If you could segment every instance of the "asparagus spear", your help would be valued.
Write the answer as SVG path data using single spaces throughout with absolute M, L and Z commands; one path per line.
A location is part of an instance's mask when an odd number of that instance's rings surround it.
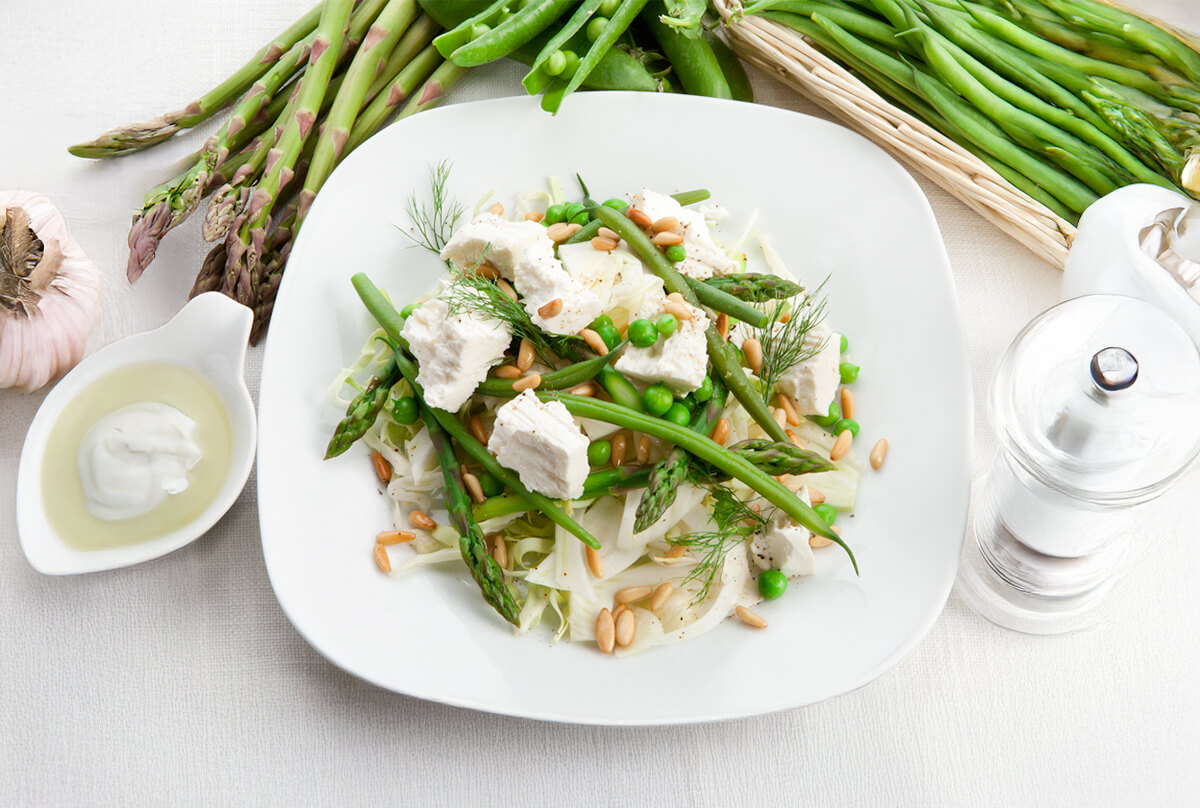
M 519 611 L 504 578 L 504 571 L 487 550 L 484 535 L 472 512 L 471 500 L 464 488 L 460 468 L 449 436 L 428 407 L 421 401 L 423 419 L 434 446 L 444 476 L 446 505 L 460 532 L 460 552 L 473 578 L 480 587 L 485 601 L 490 605 L 506 620 L 514 625 L 519 625 Z
M 341 455 L 366 433 L 374 423 L 386 403 L 391 389 L 400 378 L 400 374 L 393 357 L 372 377 L 366 386 L 348 405 L 345 417 L 337 426 L 331 439 L 328 444 L 324 460 Z
M 87 158 L 107 158 L 132 153 L 157 144 L 183 129 L 193 127 L 209 118 L 231 101 L 241 95 L 299 42 L 310 34 L 317 24 L 321 8 L 319 4 L 257 51 L 250 60 L 221 83 L 180 110 L 162 115 L 148 121 L 125 125 L 104 133 L 91 141 L 69 147 L 68 151 L 75 156 Z
M 612 495 L 629 490 L 647 487 L 651 470 L 646 467 L 627 465 L 591 472 L 585 480 L 584 490 L 580 500 L 587 500 L 606 495 Z M 483 503 L 476 505 L 473 510 L 476 520 L 480 522 L 509 514 L 526 512 L 530 509 L 527 501 L 518 495 L 506 493 L 490 497 Z
M 791 298 L 803 292 L 805 287 L 775 275 L 752 273 L 744 273 L 724 276 L 717 276 L 693 283 L 690 279 L 688 284 L 695 288 L 698 282 L 746 302 L 760 303 L 771 300 Z
M 790 442 L 783 443 L 760 439 L 750 439 L 728 447 L 730 451 L 746 459 L 760 470 L 772 476 L 809 474 L 834 470 L 835 466 L 831 461 L 814 452 L 803 449 Z M 694 464 L 696 472 L 706 477 L 719 481 L 728 477 L 709 464 L 698 461 Z

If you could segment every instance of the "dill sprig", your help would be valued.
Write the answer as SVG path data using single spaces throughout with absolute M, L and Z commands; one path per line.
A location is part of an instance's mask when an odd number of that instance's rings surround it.
M 430 169 L 431 205 L 419 201 L 415 192 L 408 197 L 407 212 L 415 233 L 402 229 L 403 233 L 417 245 L 439 255 L 451 237 L 458 219 L 464 214 L 464 208 L 460 203 L 447 195 L 446 186 L 450 172 L 450 164 L 444 160 Z
M 826 316 L 828 299 L 820 293 L 825 285 L 823 281 L 812 295 L 805 298 L 797 310 L 780 302 L 774 308 L 771 319 L 766 328 L 756 331 L 762 350 L 762 366 L 759 374 L 764 400 L 769 401 L 778 382 L 793 367 L 819 354 L 824 349 L 827 339 L 814 344 L 808 339 L 810 332 L 822 322 Z M 791 316 L 785 323 L 781 321 L 782 316 L 789 311 Z
M 473 313 L 483 317 L 496 319 L 509 325 L 515 338 L 524 338 L 530 341 L 539 360 L 552 367 L 559 358 L 576 359 L 582 355 L 583 340 L 577 336 L 547 333 L 535 325 L 519 300 L 514 300 L 504 293 L 497 285 L 470 268 L 453 271 L 451 282 L 441 296 L 446 301 L 450 315 Z
M 752 509 L 727 486 L 715 485 L 710 488 L 710 495 L 714 501 L 710 521 L 716 530 L 690 533 L 668 540 L 671 544 L 686 547 L 700 556 L 698 563 L 683 580 L 683 584 L 698 580 L 702 585 L 693 599 L 692 604 L 701 602 L 709 595 L 713 581 L 729 552 L 767 524 L 768 519 Z

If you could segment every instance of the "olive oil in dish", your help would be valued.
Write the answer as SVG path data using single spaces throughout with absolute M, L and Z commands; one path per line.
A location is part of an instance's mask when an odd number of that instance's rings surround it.
M 65 543 L 77 550 L 96 550 L 147 541 L 164 536 L 193 522 L 216 498 L 229 472 L 232 449 L 231 419 L 219 395 L 197 374 L 175 364 L 146 362 L 120 367 L 96 380 L 65 406 L 48 437 L 42 471 L 46 510 L 51 525 Z

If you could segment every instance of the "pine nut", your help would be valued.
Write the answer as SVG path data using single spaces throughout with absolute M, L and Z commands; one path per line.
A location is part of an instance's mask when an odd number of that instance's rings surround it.
M 879 439 L 871 450 L 869 457 L 870 464 L 874 470 L 880 470 L 888 450 L 888 441 L 885 439 Z
M 787 423 L 791 426 L 800 426 L 801 420 L 793 400 L 786 394 L 780 393 L 777 398 L 779 405 L 784 411 L 787 417 Z
M 616 249 L 617 245 L 617 242 L 607 238 L 599 236 L 595 236 L 590 240 L 590 244 L 594 249 L 599 251 L 610 252 Z
M 716 322 L 716 327 L 720 336 L 723 341 L 727 340 L 729 331 L 729 318 L 727 314 L 723 313 L 719 313 Z
M 774 408 L 773 415 L 774 419 L 781 428 L 787 424 L 787 412 L 781 407 Z
M 636 602 L 650 596 L 653 590 L 650 586 L 634 586 L 622 589 L 615 593 L 614 600 L 619 604 L 627 604 Z
M 651 450 L 651 444 L 649 436 L 645 435 L 641 435 L 638 440 L 636 454 L 639 464 L 645 465 L 649 462 Z
M 571 235 L 570 229 L 568 223 L 560 222 L 549 226 L 546 231 L 547 236 L 556 244 L 563 242 Z
M 411 541 L 416 538 L 416 534 L 410 531 L 400 530 L 391 530 L 378 533 L 376 537 L 376 543 L 382 545 L 388 546 Z
M 614 468 L 618 468 L 622 465 L 626 458 L 627 442 L 624 434 L 618 432 L 611 440 L 611 461 Z
M 680 544 L 672 546 L 663 557 L 672 563 L 682 558 L 687 552 L 687 546 Z
M 586 382 L 568 390 L 568 392 L 574 395 L 589 397 L 595 396 L 598 391 L 595 385 L 590 382 Z
M 514 391 L 519 392 L 529 389 L 536 389 L 541 383 L 542 379 L 541 374 L 533 373 L 515 381 L 512 386 Z
M 488 264 L 480 264 L 475 270 L 475 274 L 485 279 L 492 281 L 496 281 L 500 279 L 499 271 L 494 267 Z
M 498 533 L 492 535 L 492 541 L 491 556 L 502 569 L 508 569 L 509 563 L 507 547 L 502 534 Z
M 830 451 L 830 459 L 835 462 L 839 460 L 846 454 L 850 447 L 853 437 L 848 429 L 842 431 L 838 436 L 833 446 Z
M 674 586 L 671 582 L 663 582 L 654 589 L 649 606 L 652 611 L 657 611 L 669 598 L 673 592 Z
M 417 528 L 431 531 L 437 528 L 437 523 L 429 515 L 422 511 L 418 510 L 412 510 L 409 515 L 409 524 Z
M 374 558 L 378 567 L 383 573 L 391 573 L 391 564 L 385 546 L 377 542 L 374 546 Z
M 476 503 L 481 504 L 486 500 L 479 478 L 471 472 L 462 474 L 462 480 L 464 485 Z
M 489 208 L 489 213 L 498 216 L 503 216 L 504 212 L 504 207 L 501 203 L 497 202 Z
M 392 466 L 378 451 L 372 452 L 372 460 L 376 474 L 379 480 L 384 483 L 390 482 L 392 471 Z
M 615 642 L 615 625 L 612 615 L 606 607 L 599 612 L 596 622 L 595 632 L 597 643 L 601 651 L 606 654 L 612 653 Z
M 712 430 L 709 437 L 716 443 L 723 446 L 728 439 L 731 429 L 731 424 L 727 418 L 721 417 Z
M 626 647 L 633 641 L 636 630 L 636 616 L 632 611 L 626 610 L 620 616 L 615 625 L 615 638 L 616 644 L 620 647 Z
M 680 234 L 668 231 L 660 232 L 653 236 L 652 241 L 656 246 L 665 247 L 678 245 L 683 243 L 683 238 Z
M 508 364 L 504 364 L 497 367 L 494 372 L 494 377 L 505 379 L 515 379 L 520 378 L 522 371 L 514 365 Z
M 488 440 L 487 434 L 484 428 L 482 420 L 478 414 L 471 416 L 468 423 L 469 430 L 473 436 L 481 443 L 486 444 Z
M 536 309 L 540 317 L 547 318 L 552 318 L 561 313 L 563 306 L 563 302 L 561 298 L 555 298 Z
M 808 490 L 810 501 L 813 505 L 825 503 L 826 498 L 823 492 L 810 486 Z
M 789 429 L 786 429 L 785 433 L 789 440 L 797 447 L 803 449 L 804 445 L 803 444 L 796 434 L 796 433 Z
M 601 227 L 597 232 L 597 236 L 619 243 L 621 239 L 619 235 L 614 231 L 606 227 Z
M 505 279 L 500 279 L 496 281 L 497 285 L 504 294 L 512 300 L 516 301 L 518 298 L 516 291 Z
M 608 347 L 597 332 L 589 328 L 585 328 L 579 332 L 579 335 L 593 351 L 599 355 L 604 356 L 608 354 Z
M 664 216 L 654 221 L 651 226 L 652 231 L 655 233 L 674 230 L 679 226 L 679 221 L 676 217 L 670 216 Z
M 522 338 L 520 345 L 516 365 L 522 371 L 527 371 L 533 363 L 535 356 L 535 351 L 532 342 L 526 338 Z
M 673 315 L 678 319 L 682 321 L 689 321 L 693 319 L 693 315 L 691 307 L 684 303 L 671 300 L 667 300 L 662 307 L 664 311 Z
M 595 578 L 600 579 L 604 578 L 604 566 L 599 551 L 590 547 L 586 547 L 586 558 L 589 569 Z
M 743 342 L 742 351 L 750 369 L 757 375 L 761 369 L 763 358 L 762 347 L 760 341 L 755 338 L 748 338 Z
M 751 627 L 760 629 L 767 627 L 767 621 L 758 614 L 743 606 L 740 605 L 735 607 L 735 612 L 738 618 L 745 624 Z
M 791 321 L 791 313 L 786 312 L 780 315 L 778 319 L 780 323 L 785 324 Z
M 568 237 L 572 236 L 576 233 L 582 230 L 582 225 L 578 223 L 567 223 L 567 229 Z
M 669 300 L 677 302 L 682 303 L 686 302 L 682 294 L 678 292 L 672 292 L 667 295 L 667 300 Z
M 525 214 L 525 220 L 539 223 L 543 221 L 545 214 L 542 212 L 536 211 L 532 211 Z
M 650 228 L 653 222 L 648 215 L 639 209 L 631 206 L 626 212 L 626 216 L 634 223 L 643 229 Z
M 843 387 L 841 391 L 841 406 L 844 418 L 850 419 L 854 418 L 855 412 L 855 400 L 852 391 L 847 387 Z
M 627 605 L 622 603 L 616 605 L 616 607 L 612 610 L 612 614 L 615 621 L 619 619 L 621 613 L 628 611 Z
M 825 537 L 813 534 L 809 540 L 810 547 L 814 549 L 818 549 L 832 545 L 833 541 Z

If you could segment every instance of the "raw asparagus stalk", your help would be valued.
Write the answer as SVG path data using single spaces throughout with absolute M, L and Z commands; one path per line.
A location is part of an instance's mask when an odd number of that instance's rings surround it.
M 714 276 L 703 281 L 689 284 L 695 288 L 696 283 L 702 283 L 745 302 L 762 303 L 770 300 L 791 298 L 803 292 L 805 287 L 775 275 L 752 273 L 743 273 L 724 276 Z
M 814 452 L 803 449 L 790 442 L 781 443 L 762 439 L 750 439 L 728 447 L 730 451 L 746 459 L 760 470 L 772 476 L 809 474 L 834 470 L 835 466 L 830 460 Z M 724 476 L 709 464 L 697 463 L 696 470 L 705 476 L 720 481 Z
M 192 127 L 208 119 L 223 107 L 241 95 L 295 45 L 311 33 L 319 20 L 321 6 L 319 4 L 264 46 L 245 64 L 217 86 L 180 110 L 162 115 L 148 121 L 125 125 L 109 131 L 90 141 L 69 147 L 68 151 L 76 156 L 88 158 L 109 158 L 142 150 L 161 142 L 181 130 Z
M 348 405 L 345 416 L 337 426 L 328 444 L 324 460 L 341 455 L 346 451 L 369 430 L 386 404 L 391 389 L 399 379 L 400 374 L 393 357 L 372 377 L 366 386 Z

